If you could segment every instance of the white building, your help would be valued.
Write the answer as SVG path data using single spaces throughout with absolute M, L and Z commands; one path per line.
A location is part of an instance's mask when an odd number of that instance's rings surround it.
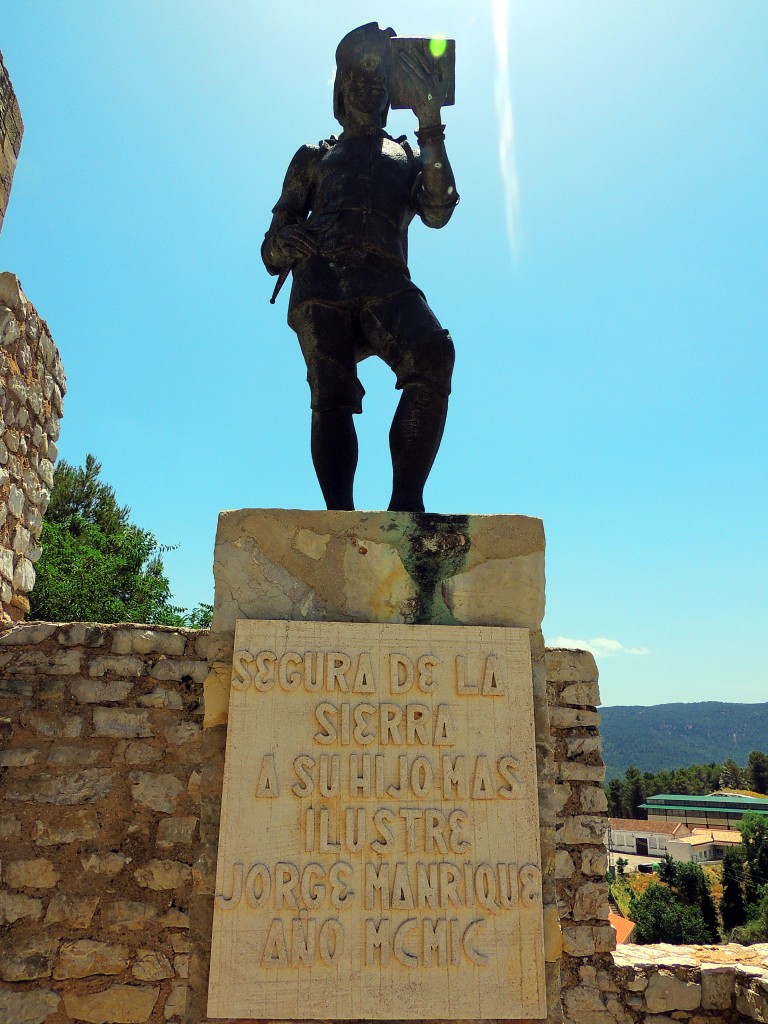
M 694 828 L 691 836 L 677 836 L 667 842 L 667 851 L 676 860 L 686 862 L 695 862 L 700 863 L 718 861 L 722 860 L 726 849 L 740 844 L 742 838 L 740 832 L 733 830 L 717 830 L 698 828 Z
M 668 852 L 668 845 L 671 840 L 691 835 L 691 831 L 684 823 L 658 820 L 621 819 L 609 818 L 608 839 L 608 849 L 616 853 L 659 858 Z

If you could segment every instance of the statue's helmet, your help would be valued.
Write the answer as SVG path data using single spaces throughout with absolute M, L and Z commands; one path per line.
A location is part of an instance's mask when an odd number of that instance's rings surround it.
M 333 109 L 335 118 L 340 122 L 344 114 L 344 89 L 345 79 L 366 54 L 377 53 L 391 67 L 392 54 L 390 40 L 397 33 L 391 28 L 381 29 L 376 21 L 353 29 L 343 37 L 336 50 L 336 71 L 333 94 Z M 386 123 L 386 112 L 383 121 Z

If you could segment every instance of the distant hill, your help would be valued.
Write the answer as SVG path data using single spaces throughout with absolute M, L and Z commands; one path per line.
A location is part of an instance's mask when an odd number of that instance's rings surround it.
M 743 767 L 751 750 L 768 751 L 768 703 L 744 704 L 717 702 L 675 703 L 650 706 L 615 706 L 601 708 L 601 730 L 607 779 L 623 775 L 627 767 L 634 765 L 643 771 L 654 772 L 697 764 L 721 763 L 731 758 Z

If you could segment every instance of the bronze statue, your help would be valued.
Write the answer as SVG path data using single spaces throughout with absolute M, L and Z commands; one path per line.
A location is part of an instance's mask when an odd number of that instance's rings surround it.
M 275 294 L 291 270 L 293 277 L 287 321 L 298 336 L 306 364 L 312 404 L 311 450 L 314 466 L 328 509 L 353 509 L 353 482 L 359 453 L 352 415 L 361 412 L 364 392 L 355 365 L 370 355 L 378 355 L 396 374 L 396 387 L 402 391 L 389 436 L 393 467 L 393 487 L 389 510 L 424 512 L 423 489 L 437 453 L 445 424 L 454 358 L 453 342 L 410 277 L 407 265 L 407 231 L 415 214 L 429 227 L 440 228 L 448 222 L 459 199 L 444 143 L 444 127 L 440 122 L 441 105 L 452 102 L 452 44 L 447 54 L 445 40 L 429 49 L 429 40 L 401 39 L 372 22 L 348 33 L 337 46 L 333 112 L 344 131 L 315 145 L 303 145 L 291 161 L 261 252 L 268 271 L 279 278 Z M 389 105 L 412 108 L 417 116 L 419 150 L 385 132 Z

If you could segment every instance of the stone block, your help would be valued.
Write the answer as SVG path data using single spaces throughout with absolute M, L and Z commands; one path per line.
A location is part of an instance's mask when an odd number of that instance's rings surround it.
M 577 889 L 573 910 L 573 920 L 608 920 L 608 884 L 602 883 L 587 882 Z
M 32 646 L 43 642 L 51 637 L 57 629 L 56 624 L 44 623 L 18 623 L 0 635 L 0 649 L 7 646 L 22 645 Z
M 546 962 L 558 962 L 563 948 L 560 920 L 557 906 L 544 907 L 544 958 Z
M 586 848 L 581 850 L 581 871 L 586 876 L 604 877 L 608 868 L 608 862 L 607 853 L 604 848 L 598 849 L 588 849 Z
M 82 734 L 83 722 L 82 717 L 77 715 L 58 715 L 54 713 L 44 714 L 33 711 L 22 714 L 22 725 L 38 735 L 51 738 L 57 738 L 72 739 L 77 738 Z
M 0 979 L 7 982 L 23 982 L 50 977 L 53 969 L 53 960 L 58 946 L 59 940 L 49 936 L 34 936 L 15 940 L 12 945 L 6 945 L 0 952 Z
M 600 721 L 599 712 L 585 709 L 556 706 L 550 709 L 551 726 L 556 729 L 565 729 L 589 726 L 598 726 Z
M 607 818 L 591 815 L 572 815 L 567 817 L 558 833 L 557 839 L 560 846 L 566 846 L 584 844 L 602 844 L 607 828 Z
M 173 908 L 160 918 L 159 923 L 162 928 L 173 928 L 188 929 L 190 924 L 189 915 L 177 909 Z
M 0 692 L 14 697 L 29 698 L 33 695 L 35 688 L 31 681 L 10 677 L 4 673 L 0 677 Z M 3 668 L 12 661 L 13 656 L 10 652 L 3 655 L 0 653 L 0 668 Z
M 131 773 L 129 777 L 132 785 L 132 797 L 135 802 L 142 804 L 162 813 L 173 814 L 176 810 L 185 788 L 184 783 L 175 775 L 168 773 L 155 774 L 136 771 Z
M 52 990 L 39 988 L 18 991 L 9 989 L 0 989 L 0 1024 L 45 1024 L 51 1015 L 55 1013 L 61 1001 L 61 996 Z
M 99 707 L 95 707 L 93 714 L 94 729 L 92 734 L 97 737 L 122 738 L 146 738 L 154 735 L 149 719 L 149 711 L 141 710 Z
M 62 877 L 54 868 L 53 863 L 46 858 L 33 858 L 7 861 L 3 864 L 3 879 L 9 886 L 17 888 L 23 887 L 30 888 L 46 889 L 55 887 Z
M 255 509 L 220 514 L 214 561 L 216 588 L 213 622 L 207 650 L 212 663 L 230 662 L 235 623 L 238 618 L 524 626 L 538 632 L 543 612 L 544 592 L 544 537 L 541 521 L 517 516 L 413 516 L 407 513 L 329 512 Z M 211 705 L 216 688 L 206 683 L 206 720 L 209 725 L 225 720 L 229 678 L 225 671 L 224 690 L 216 706 Z M 309 533 L 322 538 L 323 558 L 317 559 L 307 556 Z
M 21 837 L 21 820 L 16 816 L 4 814 L 6 815 L 0 815 L 0 840 L 7 840 Z
M 45 926 L 61 923 L 72 929 L 83 929 L 88 928 L 91 922 L 99 901 L 99 896 L 80 896 L 71 894 L 57 893 L 50 902 L 44 921 Z
M 158 847 L 166 848 L 176 845 L 188 846 L 192 843 L 197 823 L 197 818 L 192 816 L 172 817 L 163 819 L 158 823 L 157 842 Z
M 208 671 L 207 663 L 196 659 L 180 659 L 160 658 L 149 671 L 149 676 L 161 682 L 172 681 L 180 681 L 188 679 L 202 685 Z
M 580 957 L 592 956 L 596 953 L 613 951 L 615 947 L 615 931 L 610 925 L 600 926 L 573 924 L 563 921 L 563 950 L 571 956 Z
M 737 1011 L 746 1019 L 756 1021 L 760 1024 L 768 1024 L 768 979 L 761 985 L 755 978 L 749 981 L 738 978 L 735 990 Z
M 99 837 L 100 831 L 99 817 L 96 811 L 90 808 L 82 808 L 57 814 L 49 814 L 35 820 L 32 832 L 32 836 L 36 845 L 44 847 L 60 845 L 75 842 L 81 842 Z
M 100 677 L 106 674 L 113 674 L 119 677 L 130 678 L 136 678 L 144 674 L 146 667 L 144 662 L 141 658 L 128 656 L 111 656 L 105 655 L 94 658 L 91 662 L 89 668 L 89 676 L 94 677 Z
M 62 767 L 88 766 L 97 763 L 102 757 L 102 751 L 97 747 L 90 745 L 69 745 L 65 746 L 52 746 L 48 753 L 47 762 L 50 766 Z
M 42 776 L 35 778 L 13 780 L 7 787 L 6 793 L 7 799 L 14 801 L 73 805 L 79 803 L 94 802 L 106 796 L 112 790 L 112 778 L 101 769 L 95 768 L 89 768 L 59 776 Z
M 116 876 L 130 860 L 126 855 L 113 851 L 104 852 L 98 851 L 97 852 L 83 853 L 80 858 L 81 868 L 88 874 L 104 875 L 109 878 Z
M 0 767 L 13 768 L 26 767 L 35 764 L 42 753 L 39 748 L 7 748 L 0 751 Z
M 149 1020 L 160 993 L 160 988 L 134 985 L 112 985 L 104 991 L 80 994 L 69 990 L 63 994 L 65 1009 L 70 1018 L 90 1024 L 144 1024 Z
M 559 774 L 561 779 L 573 782 L 595 782 L 599 783 L 603 781 L 605 773 L 605 767 L 601 764 L 583 764 L 576 762 L 565 762 L 560 765 L 559 770 Z
M 152 904 L 140 901 L 124 900 L 117 900 L 105 906 L 101 912 L 101 921 L 108 931 L 114 931 L 120 933 L 124 931 L 142 931 L 157 918 L 157 910 Z
M 597 987 L 582 984 L 577 987 L 564 990 L 563 996 L 563 1009 L 566 1019 L 577 1024 L 616 1024 L 614 1017 L 606 1008 L 603 995 Z
M 14 670 L 20 676 L 26 678 L 34 678 L 40 676 L 62 676 L 79 674 L 82 656 L 80 651 L 76 649 L 63 649 L 55 650 L 49 653 L 33 649 L 22 653 L 14 659 Z
M 599 676 L 594 656 L 589 652 L 575 649 L 555 648 L 547 648 L 546 655 L 546 662 L 547 680 L 554 683 L 583 682 L 595 682 Z
M 86 939 L 61 943 L 53 973 L 54 978 L 59 980 L 84 978 L 94 975 L 117 975 L 127 968 L 129 952 L 127 946 Z
M 114 680 L 110 681 L 91 679 L 78 679 L 71 683 L 70 688 L 74 697 L 82 703 L 102 703 L 121 702 L 126 699 L 134 684 L 133 680 Z
M 94 648 L 104 646 L 107 634 L 107 630 L 99 624 L 76 622 L 62 627 L 57 634 L 57 641 L 64 647 L 83 647 Z
M 608 806 L 606 794 L 602 787 L 598 786 L 585 786 L 580 789 L 579 796 L 579 800 L 580 810 L 588 814 L 598 813 L 607 811 Z
M 701 978 L 702 992 L 701 1007 L 706 1010 L 722 1010 L 729 1009 L 732 1005 L 735 989 L 736 969 L 735 965 L 701 963 Z
M 21 920 L 38 921 L 42 918 L 43 910 L 42 900 L 19 893 L 13 893 L 6 890 L 0 890 L 0 925 L 9 925 Z
M 182 721 L 169 726 L 163 731 L 167 742 L 173 746 L 183 746 L 191 743 L 200 744 L 202 730 L 198 723 L 190 721 Z
M 139 885 L 155 890 L 166 890 L 180 888 L 191 882 L 192 870 L 190 866 L 179 861 L 163 859 L 152 859 L 145 865 L 137 869 L 134 873 Z
M 174 976 L 174 969 L 168 959 L 160 952 L 148 949 L 138 949 L 137 957 L 131 969 L 132 976 L 140 981 L 151 982 L 161 981 Z
M 558 703 L 562 705 L 579 705 L 593 708 L 600 705 L 600 698 L 599 687 L 597 681 L 571 683 L 565 686 L 560 693 Z
M 678 977 L 666 970 L 658 970 L 651 975 L 645 993 L 645 1000 L 648 1010 L 655 1014 L 681 1010 L 692 1010 L 701 1006 L 702 992 L 701 984 Z
M 183 702 L 181 696 L 177 691 L 157 686 L 150 693 L 142 694 L 136 698 L 136 703 L 144 707 L 161 708 L 165 708 L 175 710 L 181 710 L 183 707 Z
M 112 639 L 111 652 L 116 655 L 163 655 L 173 657 L 180 657 L 185 653 L 186 641 L 186 636 L 181 633 L 156 629 L 148 629 L 140 628 L 123 628 L 115 630 Z
M 564 879 L 571 878 L 575 873 L 575 865 L 571 856 L 567 850 L 558 849 L 556 852 L 555 863 L 555 871 L 557 879 Z
M 585 755 L 593 753 L 600 753 L 602 749 L 602 742 L 600 736 L 588 735 L 578 735 L 576 736 L 565 736 L 565 744 L 567 757 L 571 759 L 580 755 Z
M 186 1008 L 187 986 L 182 984 L 173 987 L 166 1001 L 164 1008 L 164 1019 L 168 1021 L 181 1019 L 185 1013 Z
M 112 760 L 114 764 L 148 765 L 162 758 L 164 753 L 163 748 L 136 740 L 116 743 Z

